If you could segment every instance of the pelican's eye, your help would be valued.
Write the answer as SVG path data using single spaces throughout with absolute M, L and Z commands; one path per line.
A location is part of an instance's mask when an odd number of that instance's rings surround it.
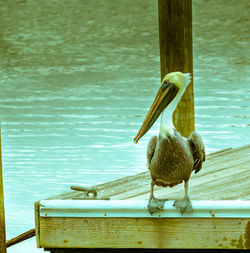
M 165 80 L 162 85 L 162 89 L 165 90 L 170 86 L 169 80 Z

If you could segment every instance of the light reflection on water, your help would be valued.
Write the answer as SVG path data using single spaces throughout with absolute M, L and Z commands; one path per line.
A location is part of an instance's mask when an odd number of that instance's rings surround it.
M 33 215 L 33 202 L 69 190 L 70 184 L 80 184 L 93 185 L 146 170 L 145 149 L 150 136 L 158 133 L 159 121 L 137 145 L 133 144 L 133 140 L 160 84 L 157 12 L 156 1 L 104 1 L 97 7 L 93 1 L 55 1 L 39 1 L 39 9 L 33 1 L 12 1 L 0 5 L 1 17 L 0 49 L 1 61 L 0 65 L 1 81 L 1 117 L 3 133 L 3 156 L 7 230 L 7 237 L 10 238 L 34 226 Z M 249 47 L 249 33 L 243 32 L 249 21 L 247 8 L 242 9 L 231 0 L 227 1 L 226 10 L 223 1 L 207 5 L 206 1 L 194 1 L 194 71 L 196 128 L 204 138 L 207 153 L 226 148 L 249 144 L 249 62 L 246 58 L 246 51 Z M 31 240 L 10 249 L 9 252 L 35 252 L 35 241 Z M 246 23 L 245 27 L 240 25 L 241 19 Z M 219 27 L 218 19 L 224 19 Z M 250 4 L 245 0 L 242 6 Z

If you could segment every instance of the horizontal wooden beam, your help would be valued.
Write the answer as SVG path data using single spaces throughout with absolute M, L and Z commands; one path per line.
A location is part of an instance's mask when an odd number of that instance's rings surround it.
M 76 218 L 50 218 L 40 217 L 40 243 L 42 248 L 127 248 L 176 249 L 242 249 L 249 249 L 249 232 L 250 220 L 245 218 L 199 218 L 195 219 L 185 218 L 181 219 L 177 218 L 163 218 L 159 219 L 151 218 Z

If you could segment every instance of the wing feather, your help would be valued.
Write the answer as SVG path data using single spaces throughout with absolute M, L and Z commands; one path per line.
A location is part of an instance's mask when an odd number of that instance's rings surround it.
M 147 159 L 148 167 L 150 167 L 150 164 L 152 159 L 154 155 L 156 145 L 157 141 L 157 136 L 153 136 L 149 141 L 147 148 Z
M 202 166 L 202 164 L 205 160 L 205 147 L 202 139 L 200 135 L 196 132 L 192 132 L 188 139 L 190 143 L 192 150 L 194 161 L 193 171 L 194 169 L 196 174 L 197 173 L 201 170 Z

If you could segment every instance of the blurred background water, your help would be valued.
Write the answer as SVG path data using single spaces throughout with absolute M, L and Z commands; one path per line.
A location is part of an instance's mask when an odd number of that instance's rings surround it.
M 135 146 L 133 140 L 160 84 L 160 67 L 158 33 L 157 1 L 133 0 L 106 1 L 54 0 L 39 1 L 23 0 L 0 0 L 0 117 L 2 124 L 2 141 L 7 234 L 7 239 L 34 227 L 33 208 L 34 202 L 68 190 L 71 184 L 79 184 L 94 185 L 147 170 L 145 153 L 148 139 L 159 131 L 159 123 Z M 230 147 L 241 146 L 250 143 L 249 130 L 249 76 L 250 20 L 249 16 L 250 4 L 248 0 L 237 1 L 193 0 L 194 59 L 194 75 L 196 130 L 200 132 L 205 142 L 207 153 Z M 34 238 L 7 250 L 9 252 L 42 252 L 36 247 Z

